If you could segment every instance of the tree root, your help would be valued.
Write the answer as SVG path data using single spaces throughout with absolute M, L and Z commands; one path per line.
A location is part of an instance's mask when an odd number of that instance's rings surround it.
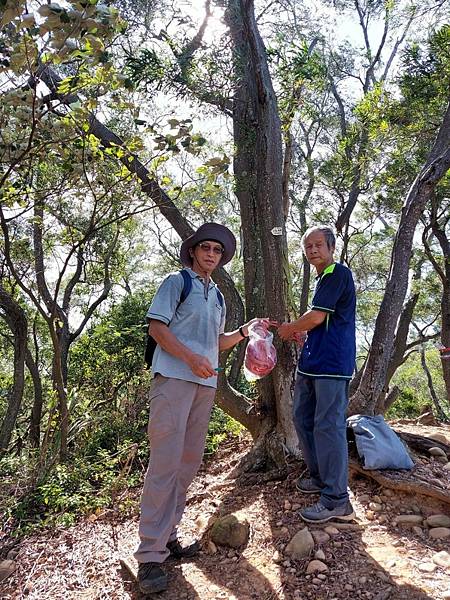
M 441 449 L 450 457 L 450 445 L 444 443 L 427 437 L 416 434 L 405 432 L 399 431 L 394 429 L 395 433 L 403 440 L 405 441 L 408 446 L 417 451 L 429 456 L 429 449 L 433 447 L 437 447 Z
M 374 480 L 382 486 L 393 490 L 400 491 L 412 494 L 417 494 L 434 498 L 450 506 L 450 492 L 442 489 L 432 483 L 421 482 L 413 479 L 399 479 L 383 474 L 379 471 L 375 470 L 365 470 L 356 459 L 349 458 L 349 469 L 351 474 L 359 474 Z M 391 475 L 393 471 L 385 471 Z
M 263 428 L 253 446 L 248 453 L 241 461 L 237 471 L 241 474 L 248 473 L 255 473 L 263 471 L 268 472 L 275 470 L 283 471 L 287 467 L 285 446 L 282 438 L 276 430 L 275 425 L 272 421 L 268 420 L 263 424 Z
M 280 469 L 273 469 L 270 471 L 262 473 L 245 473 L 241 474 L 238 480 L 239 485 L 248 486 L 259 484 L 264 484 L 271 481 L 280 481 L 286 479 L 288 474 L 288 468 L 282 468 Z

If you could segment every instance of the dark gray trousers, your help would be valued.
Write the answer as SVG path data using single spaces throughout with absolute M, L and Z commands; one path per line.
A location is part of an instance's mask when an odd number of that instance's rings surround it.
M 345 504 L 348 500 L 348 451 L 346 435 L 346 411 L 348 403 L 348 380 L 325 378 L 321 379 L 306 377 L 298 374 L 294 393 L 293 414 L 295 426 L 304 458 L 311 477 L 315 482 L 323 487 L 321 494 L 321 502 L 325 507 L 330 509 Z

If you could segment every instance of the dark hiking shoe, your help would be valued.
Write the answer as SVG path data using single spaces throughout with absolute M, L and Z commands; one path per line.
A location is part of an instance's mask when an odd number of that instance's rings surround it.
M 356 517 L 352 506 L 350 502 L 338 507 L 327 509 L 320 501 L 312 506 L 301 510 L 299 512 L 300 517 L 305 521 L 311 523 L 323 523 L 331 520 L 344 521 L 351 521 Z
M 167 543 L 167 547 L 170 552 L 170 556 L 176 559 L 191 558 L 199 553 L 200 549 L 200 545 L 198 540 L 191 544 L 183 547 L 178 540 L 174 540 Z
M 168 585 L 168 581 L 167 576 L 161 567 L 159 563 L 148 562 L 146 563 L 139 563 L 137 578 L 139 585 L 140 591 L 145 594 L 161 592 L 167 589 Z
M 299 478 L 296 482 L 296 488 L 301 492 L 307 494 L 313 494 L 321 492 L 322 487 L 318 484 L 311 478 Z

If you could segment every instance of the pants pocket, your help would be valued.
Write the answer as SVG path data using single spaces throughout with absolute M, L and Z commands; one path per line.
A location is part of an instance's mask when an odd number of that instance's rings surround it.
M 176 431 L 176 425 L 171 406 L 166 396 L 161 393 L 158 393 L 151 397 L 150 412 L 148 428 L 148 435 L 150 440 L 157 437 L 163 437 L 172 434 Z

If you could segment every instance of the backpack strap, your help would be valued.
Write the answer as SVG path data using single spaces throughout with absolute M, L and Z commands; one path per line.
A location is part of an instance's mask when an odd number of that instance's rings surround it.
M 180 304 L 184 302 L 188 296 L 192 288 L 192 280 L 191 276 L 186 269 L 183 269 L 179 271 L 183 278 L 183 287 L 177 307 L 177 310 L 180 305 Z
M 186 269 L 179 270 L 183 278 L 184 283 L 183 287 L 177 307 L 177 310 L 181 304 L 185 301 L 189 294 L 192 288 L 192 277 Z M 224 304 L 224 299 L 222 294 L 217 286 L 216 287 L 217 299 L 222 309 Z
M 221 307 L 222 309 L 224 304 L 224 300 L 223 296 L 218 287 L 216 287 L 217 297 L 219 303 Z
M 145 354 L 145 362 L 147 366 L 147 369 L 151 369 L 154 352 L 157 346 L 156 342 L 152 336 L 148 334 L 148 326 L 147 329 L 146 341 Z M 177 305 L 177 310 L 181 303 L 185 301 L 191 290 L 192 286 L 192 280 L 190 274 L 184 269 L 180 271 L 183 278 L 183 288 L 181 292 L 179 301 Z M 149 319 L 146 320 L 149 322 Z

